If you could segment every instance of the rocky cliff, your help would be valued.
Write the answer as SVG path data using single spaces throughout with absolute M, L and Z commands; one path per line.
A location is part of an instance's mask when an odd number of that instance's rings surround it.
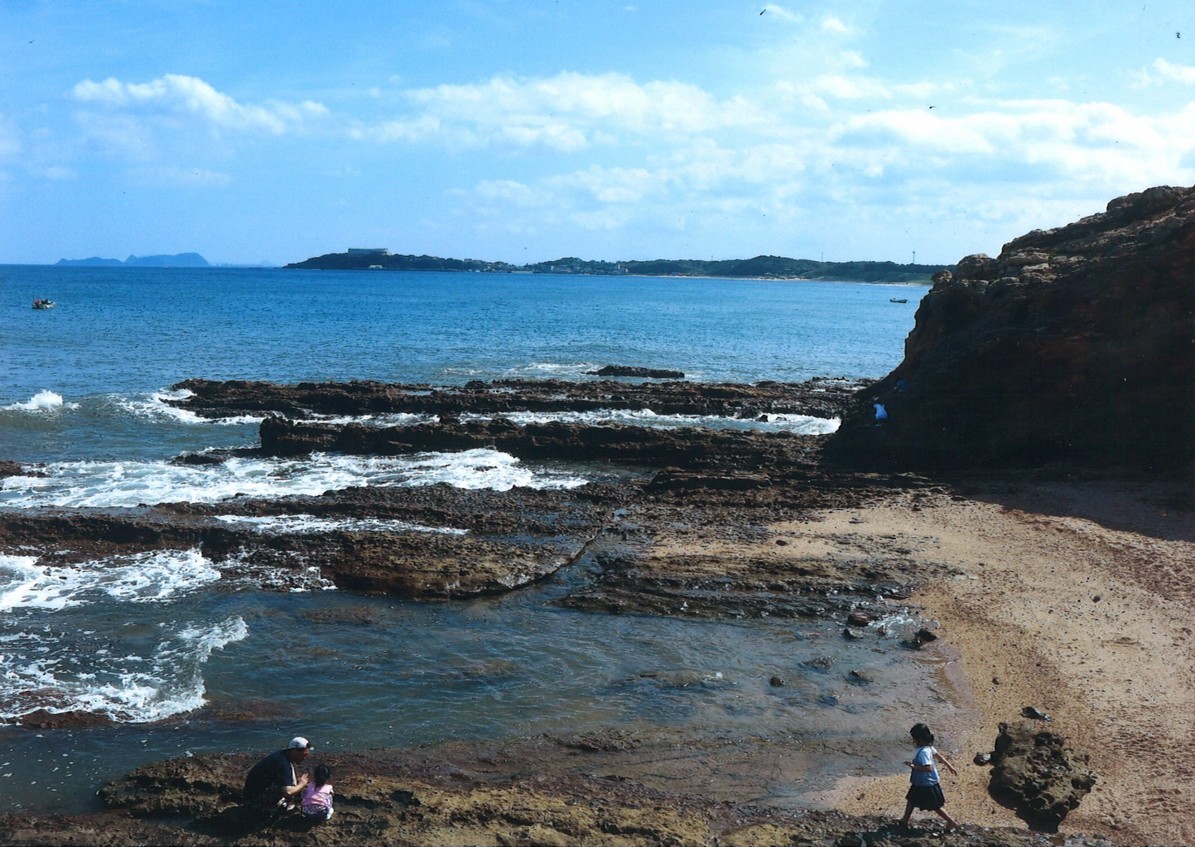
M 1066 466 L 1136 472 L 1190 472 L 1195 458 L 1195 188 L 1158 187 L 1110 201 L 1105 212 L 1056 229 L 1029 233 L 1007 244 L 997 258 L 974 254 L 959 262 L 956 273 L 940 272 L 920 305 L 900 366 L 862 395 L 831 442 L 830 455 L 847 462 L 929 468 Z M 887 420 L 877 421 L 875 403 L 883 405 Z

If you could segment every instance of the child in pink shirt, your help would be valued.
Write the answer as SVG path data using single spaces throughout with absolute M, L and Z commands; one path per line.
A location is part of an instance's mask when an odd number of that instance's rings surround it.
M 301 809 L 304 816 L 310 820 L 321 821 L 330 819 L 333 814 L 332 798 L 333 794 L 333 787 L 330 782 L 331 776 L 331 769 L 326 765 L 320 765 L 315 768 L 312 782 L 305 788 L 301 802 Z

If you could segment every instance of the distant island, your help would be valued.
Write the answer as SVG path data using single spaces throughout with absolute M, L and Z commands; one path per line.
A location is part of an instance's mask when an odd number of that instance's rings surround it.
M 137 256 L 131 255 L 125 260 L 92 257 L 83 259 L 60 259 L 55 265 L 60 266 L 75 266 L 96 267 L 129 266 L 162 268 L 167 267 L 192 268 L 211 267 L 204 257 L 197 253 L 190 252 L 170 255 Z
M 892 283 L 929 283 L 933 274 L 944 267 L 940 265 L 904 264 L 867 261 L 829 262 L 773 256 L 758 256 L 750 259 L 720 260 L 698 260 L 694 259 L 625 261 L 617 262 L 586 260 L 573 257 L 524 265 L 479 260 L 393 254 L 385 248 L 351 248 L 345 252 L 327 254 L 284 265 L 285 269 L 347 270 L 464 271 L 472 272 L 706 277 L 769 279 L 847 279 L 852 281 Z

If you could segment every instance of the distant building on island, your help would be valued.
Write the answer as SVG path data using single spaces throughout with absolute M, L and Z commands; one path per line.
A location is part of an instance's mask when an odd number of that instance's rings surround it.
M 356 248 L 350 247 L 347 251 L 348 254 L 353 255 L 370 255 L 387 256 L 391 254 L 388 248 Z

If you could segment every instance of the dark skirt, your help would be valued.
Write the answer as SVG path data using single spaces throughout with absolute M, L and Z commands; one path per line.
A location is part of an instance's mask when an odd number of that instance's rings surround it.
M 925 786 L 911 786 L 905 798 L 916 808 L 925 811 L 936 811 L 945 805 L 945 797 L 939 784 Z

